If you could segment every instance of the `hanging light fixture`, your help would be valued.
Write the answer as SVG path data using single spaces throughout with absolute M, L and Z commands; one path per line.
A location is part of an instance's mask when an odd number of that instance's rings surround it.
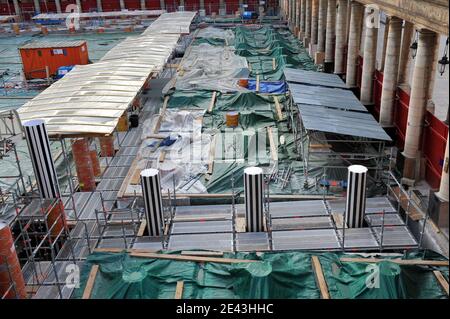
M 439 67 L 439 72 L 441 75 L 442 76 L 445 72 L 446 67 L 449 63 L 448 53 L 449 39 L 450 38 L 447 38 L 443 57 L 438 61 Z
M 415 39 L 413 43 L 412 43 L 410 47 L 412 54 L 412 58 L 415 59 L 417 53 L 418 45 L 418 31 L 416 31 Z

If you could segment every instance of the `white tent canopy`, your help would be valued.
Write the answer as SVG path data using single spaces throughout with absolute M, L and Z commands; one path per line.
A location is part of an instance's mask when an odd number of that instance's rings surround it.
M 117 125 L 119 119 L 127 108 L 129 107 L 140 92 L 150 75 L 161 71 L 175 48 L 180 37 L 180 33 L 167 34 L 163 29 L 167 21 L 184 27 L 189 26 L 195 16 L 196 12 L 165 13 L 155 21 L 163 18 L 164 22 L 149 28 L 142 35 L 128 38 L 108 52 L 101 61 L 93 64 L 76 66 L 72 71 L 21 107 L 18 111 L 21 122 L 36 119 L 41 119 L 45 121 L 49 135 L 100 134 L 111 134 Z

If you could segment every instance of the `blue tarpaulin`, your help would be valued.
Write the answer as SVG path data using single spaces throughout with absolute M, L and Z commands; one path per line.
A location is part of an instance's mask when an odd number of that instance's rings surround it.
M 267 93 L 282 94 L 286 92 L 286 83 L 283 81 L 260 81 L 259 93 Z M 248 80 L 248 85 L 247 89 L 254 91 L 256 90 L 256 80 Z

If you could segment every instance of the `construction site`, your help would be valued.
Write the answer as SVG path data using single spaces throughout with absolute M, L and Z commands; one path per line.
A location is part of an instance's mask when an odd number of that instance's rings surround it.
M 386 1 L 382 0 L 223 0 L 19 1 L 0 1 L 0 299 L 448 299 L 449 263 L 449 131 L 448 2 L 443 0 Z

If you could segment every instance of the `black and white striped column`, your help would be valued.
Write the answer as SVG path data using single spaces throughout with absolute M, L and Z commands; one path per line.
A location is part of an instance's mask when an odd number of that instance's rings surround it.
M 57 175 L 51 153 L 50 145 L 46 128 L 43 120 L 32 120 L 24 123 L 23 126 L 34 171 L 40 193 L 43 199 L 60 198 L 60 192 Z
M 147 221 L 147 225 L 149 236 L 153 237 L 160 236 L 164 233 L 162 232 L 163 224 L 163 212 L 159 170 L 150 168 L 144 170 L 140 172 L 141 180 L 142 192 L 144 200 L 145 212 Z
M 244 193 L 245 197 L 246 217 L 246 232 L 264 232 L 263 225 L 263 169 L 256 167 L 249 167 L 244 170 Z
M 364 166 L 358 165 L 353 165 L 348 167 L 348 183 L 345 216 L 346 223 L 349 228 L 359 228 L 363 227 L 364 218 L 366 203 L 366 181 L 367 173 L 368 169 Z

